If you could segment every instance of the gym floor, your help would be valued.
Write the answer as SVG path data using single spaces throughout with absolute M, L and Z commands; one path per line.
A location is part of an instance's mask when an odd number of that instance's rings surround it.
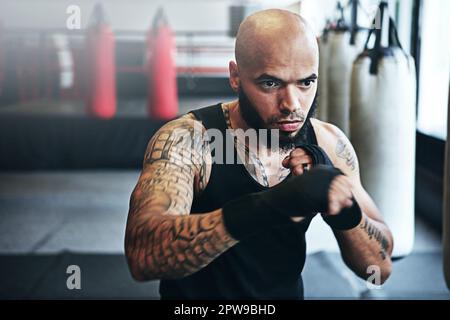
M 63 171 L 59 172 L 28 172 L 0 173 L 0 298 L 7 299 L 21 298 L 94 299 L 158 299 L 158 282 L 136 283 L 130 278 L 123 252 L 123 242 L 129 197 L 139 175 L 139 171 Z M 450 299 L 450 295 L 445 285 L 442 270 L 441 239 L 439 235 L 418 218 L 416 225 L 416 239 L 414 251 L 410 256 L 395 262 L 393 274 L 381 290 L 370 290 L 346 268 L 338 253 L 317 252 L 308 256 L 303 275 L 306 299 Z M 78 265 L 81 270 L 81 290 L 68 290 L 66 286 L 67 277 L 66 270 L 69 265 Z

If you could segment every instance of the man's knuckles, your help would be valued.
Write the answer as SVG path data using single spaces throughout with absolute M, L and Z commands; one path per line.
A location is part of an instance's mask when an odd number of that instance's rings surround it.
M 296 167 L 291 169 L 292 174 L 296 176 L 301 175 L 302 175 L 304 171 L 303 167 L 299 166 Z

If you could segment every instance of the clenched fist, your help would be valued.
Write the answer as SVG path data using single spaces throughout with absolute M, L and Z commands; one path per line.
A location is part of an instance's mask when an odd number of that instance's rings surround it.
M 311 156 L 304 150 L 300 148 L 296 148 L 291 152 L 289 156 L 284 159 L 282 163 L 283 167 L 290 169 L 292 174 L 296 176 L 303 174 L 303 172 L 311 169 L 313 165 L 313 161 Z
M 324 164 L 314 162 L 324 162 L 330 166 L 331 162 L 324 151 L 320 147 L 309 145 L 305 151 L 302 147 L 298 147 L 291 152 L 290 155 L 283 160 L 282 165 L 286 168 L 290 168 L 292 176 L 299 176 L 311 169 L 318 164 Z M 339 214 L 343 209 L 351 207 L 353 203 L 352 184 L 348 177 L 344 175 L 339 175 L 333 179 L 328 192 L 328 210 L 322 214 L 325 216 L 330 216 Z M 297 222 L 302 219 L 294 218 L 292 220 Z
M 352 189 L 352 185 L 348 177 L 343 175 L 339 175 L 333 179 L 332 183 L 331 183 L 328 195 L 328 211 L 323 214 L 330 215 L 336 215 L 341 212 L 342 209 L 353 206 L 352 197 L 353 199 Z

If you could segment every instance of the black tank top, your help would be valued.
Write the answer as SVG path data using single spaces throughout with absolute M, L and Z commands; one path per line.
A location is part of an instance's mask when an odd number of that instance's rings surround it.
M 245 239 L 226 251 L 201 270 L 185 278 L 174 280 L 161 280 L 160 285 L 161 299 L 296 299 L 303 299 L 303 285 L 301 274 L 305 262 L 306 250 L 305 233 L 312 219 L 306 219 L 301 222 L 286 226 L 274 227 L 264 232 Z M 227 202 L 245 194 L 263 191 L 267 189 L 256 181 L 247 170 L 243 164 L 221 164 L 213 163 L 209 181 L 203 192 L 193 200 L 191 214 L 196 214 L 210 212 L 222 207 Z M 225 136 L 227 127 L 221 104 L 204 108 L 192 112 L 198 120 L 201 120 L 205 129 L 218 128 Z M 317 144 L 316 136 L 309 120 L 304 124 L 306 141 L 310 144 Z

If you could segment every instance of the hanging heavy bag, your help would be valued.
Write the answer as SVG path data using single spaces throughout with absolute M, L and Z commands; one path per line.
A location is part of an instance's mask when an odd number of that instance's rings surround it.
M 116 112 L 116 79 L 115 56 L 115 42 L 114 35 L 110 26 L 105 20 L 103 10 L 101 4 L 97 4 L 94 9 L 92 25 L 88 29 L 86 39 L 86 52 L 87 56 L 86 73 L 88 75 L 87 84 L 87 110 L 90 115 L 100 118 L 110 118 L 114 116 Z
M 148 68 L 148 113 L 151 118 L 157 120 L 172 120 L 178 115 L 179 107 L 178 103 L 177 80 L 175 57 L 176 46 L 173 32 L 168 23 L 166 15 L 160 8 L 155 16 L 152 28 L 149 35 L 148 42 L 149 59 Z
M 416 80 L 415 65 L 412 57 L 405 53 L 400 44 L 394 23 L 388 16 L 387 3 L 381 2 L 376 21 L 382 21 L 380 28 L 371 30 L 367 39 L 364 52 L 358 57 L 353 66 L 351 100 L 351 140 L 359 158 L 362 183 L 379 208 L 394 237 L 394 257 L 403 257 L 411 252 L 414 239 L 414 193 L 415 159 L 415 140 Z M 375 45 L 369 50 L 369 41 L 375 36 Z
M 352 21 L 350 25 L 345 22 L 342 7 L 337 8 L 341 11 L 341 17 L 336 27 L 329 31 L 327 42 L 328 47 L 326 64 L 327 68 L 326 75 L 326 79 L 328 84 L 326 92 L 327 96 L 327 121 L 337 126 L 348 136 L 350 136 L 349 114 L 350 104 L 350 87 L 352 67 L 354 61 L 364 48 L 364 43 L 367 33 L 358 27 L 357 22 L 357 17 L 358 1 L 354 0 L 352 3 Z
M 318 119 L 326 122 L 328 118 L 328 86 L 327 73 L 329 50 L 329 42 L 328 40 L 329 26 L 327 26 L 318 41 L 319 45 L 319 70 L 318 93 L 318 98 L 317 96 L 318 106 L 317 110 L 318 114 Z

